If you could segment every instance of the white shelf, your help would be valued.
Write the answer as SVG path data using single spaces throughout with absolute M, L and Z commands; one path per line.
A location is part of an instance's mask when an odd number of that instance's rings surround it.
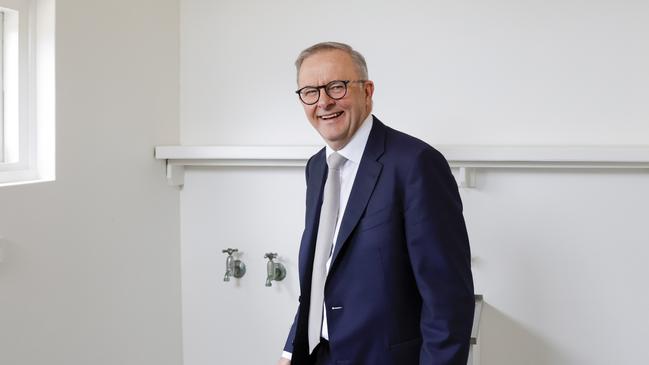
M 323 146 L 160 146 L 155 149 L 155 159 L 165 159 L 176 165 L 203 166 L 207 165 L 214 166 L 304 166 L 309 157 L 316 153 Z
M 476 169 L 485 168 L 565 168 L 614 169 L 618 168 L 629 169 L 649 169 L 649 146 L 436 146 L 438 150 L 444 154 L 452 168 L 456 171 L 459 184 L 463 187 L 472 187 Z M 267 166 L 271 167 L 284 166 L 304 166 L 309 158 L 323 146 L 157 146 L 155 150 L 155 159 L 166 160 L 167 177 L 171 185 L 182 185 L 184 180 L 184 167 L 189 166 Z

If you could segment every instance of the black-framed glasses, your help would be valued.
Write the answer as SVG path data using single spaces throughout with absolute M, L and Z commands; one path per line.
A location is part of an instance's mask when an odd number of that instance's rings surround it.
M 331 98 L 335 100 L 340 100 L 347 94 L 347 86 L 349 83 L 364 82 L 368 80 L 334 80 L 324 85 L 318 86 L 306 86 L 295 91 L 299 96 L 300 100 L 307 105 L 312 105 L 318 102 L 320 97 L 320 90 L 324 89 L 326 94 Z

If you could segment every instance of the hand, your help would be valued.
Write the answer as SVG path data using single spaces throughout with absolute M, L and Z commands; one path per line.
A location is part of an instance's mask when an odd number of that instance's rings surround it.
M 291 361 L 287 359 L 282 357 L 278 362 L 277 365 L 290 365 Z

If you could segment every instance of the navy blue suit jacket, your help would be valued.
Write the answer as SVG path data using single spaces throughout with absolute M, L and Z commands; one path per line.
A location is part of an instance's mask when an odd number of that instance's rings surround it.
M 375 118 L 342 220 L 325 286 L 325 298 L 331 354 L 334 364 L 373 365 L 413 365 L 420 364 L 467 365 L 474 306 L 474 297 L 469 245 L 458 189 L 447 162 L 439 152 L 422 141 L 387 127 Z M 308 317 L 313 257 L 323 193 L 327 172 L 324 148 L 307 162 L 306 221 L 299 254 L 300 304 L 284 350 L 293 353 L 292 365 L 313 364 L 308 352 Z

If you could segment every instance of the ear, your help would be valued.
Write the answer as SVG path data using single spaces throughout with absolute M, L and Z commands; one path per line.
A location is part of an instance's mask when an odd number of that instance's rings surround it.
M 365 97 L 371 100 L 374 92 L 374 85 L 373 81 L 369 80 L 368 80 L 364 83 L 364 87 Z

